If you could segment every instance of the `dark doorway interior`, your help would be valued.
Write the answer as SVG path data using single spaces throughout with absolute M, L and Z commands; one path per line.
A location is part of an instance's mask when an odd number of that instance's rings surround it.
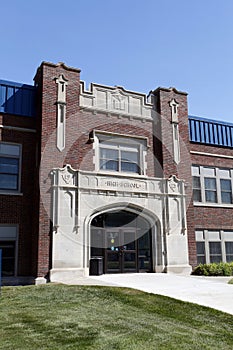
M 152 268 L 152 264 L 151 229 L 149 223 L 139 215 L 122 210 L 122 211 L 104 213 L 98 216 L 93 219 L 91 225 L 91 257 L 102 257 L 104 261 L 104 273 L 118 273 L 141 272 L 151 272 Z

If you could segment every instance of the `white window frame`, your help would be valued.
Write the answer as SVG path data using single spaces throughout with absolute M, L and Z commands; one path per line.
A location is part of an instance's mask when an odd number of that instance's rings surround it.
M 22 145 L 17 143 L 13 143 L 5 142 L 0 141 L 0 145 L 12 146 L 13 147 L 18 147 L 19 150 L 18 155 L 14 155 L 5 153 L 1 153 L 1 150 L 0 153 L 0 157 L 11 158 L 16 159 L 16 157 L 19 161 L 18 172 L 18 188 L 16 189 L 12 189 L 8 188 L 4 189 L 0 189 L 0 193 L 3 194 L 16 194 L 20 193 L 21 189 L 21 178 L 22 160 Z
M 227 262 L 226 259 L 226 254 L 225 243 L 228 242 L 232 242 L 233 244 L 233 229 L 232 231 L 228 230 L 214 230 L 200 229 L 196 229 L 195 233 L 196 241 L 197 242 L 204 242 L 205 246 L 205 254 L 206 264 L 210 263 L 210 258 L 209 243 L 212 242 L 216 242 L 220 243 L 221 246 L 222 262 Z
M 133 137 L 129 135 L 125 135 L 114 133 L 95 131 L 94 134 L 94 140 L 93 147 L 95 152 L 94 156 L 95 172 L 107 173 L 130 176 L 142 176 L 142 175 L 146 176 L 146 170 L 147 166 L 146 159 L 148 141 L 147 138 L 141 137 Z M 132 149 L 135 149 L 135 154 L 137 151 L 138 157 L 138 162 L 139 172 L 122 171 L 119 168 L 119 171 L 107 169 L 100 169 L 100 148 L 112 149 L 118 151 L 127 151 L 132 152 Z M 104 145 L 104 141 L 106 141 L 106 146 Z M 121 162 L 119 160 L 119 165 Z
M 233 169 L 227 168 L 220 168 L 208 166 L 194 165 L 192 165 L 192 176 L 195 177 L 199 177 L 200 179 L 201 201 L 195 201 L 194 199 L 194 205 L 205 206 L 210 206 L 233 207 Z M 206 200 L 205 178 L 211 178 L 215 179 L 216 183 L 216 192 L 217 200 L 216 202 L 206 201 Z M 221 180 L 230 180 L 231 186 L 231 203 L 224 203 L 223 204 L 222 199 Z M 222 175 L 223 171 L 224 171 L 228 172 L 229 176 L 224 176 Z M 208 170 L 210 173 L 212 169 L 214 175 L 208 174 L 207 175 Z M 195 190 L 195 188 L 192 189 Z

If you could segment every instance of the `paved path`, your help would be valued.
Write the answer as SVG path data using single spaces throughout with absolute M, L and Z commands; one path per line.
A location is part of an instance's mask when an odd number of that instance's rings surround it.
M 124 274 L 92 276 L 86 279 L 90 282 L 87 284 L 112 285 L 137 289 L 154 294 L 158 294 L 210 307 L 226 312 L 233 315 L 233 285 L 226 284 L 231 277 L 210 277 L 188 276 L 158 273 L 154 274 L 147 273 L 143 274 Z

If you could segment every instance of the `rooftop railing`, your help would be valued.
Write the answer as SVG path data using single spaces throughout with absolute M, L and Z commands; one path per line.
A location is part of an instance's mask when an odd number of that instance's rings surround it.
M 35 117 L 35 94 L 36 88 L 30 85 L 22 84 L 0 80 L 0 112 L 10 114 L 26 116 L 31 117 Z
M 219 121 L 210 120 L 203 118 L 189 116 L 189 133 L 190 141 L 192 142 L 225 147 L 233 147 L 233 124 Z

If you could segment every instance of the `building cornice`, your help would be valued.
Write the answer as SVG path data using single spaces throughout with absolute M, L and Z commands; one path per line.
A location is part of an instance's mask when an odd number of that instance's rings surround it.
M 167 88 L 163 87 L 159 87 L 154 90 L 150 92 L 157 94 L 156 93 L 160 91 L 169 92 L 173 92 L 179 94 L 181 94 L 186 96 L 189 94 L 186 92 L 180 91 L 178 90 L 174 87 Z
M 60 67 L 61 67 L 66 70 L 69 71 L 71 71 L 79 73 L 82 71 L 80 69 L 68 66 L 63 62 L 59 62 L 56 64 L 50 62 L 44 61 L 41 64 L 41 66 L 47 66 L 55 68 Z

